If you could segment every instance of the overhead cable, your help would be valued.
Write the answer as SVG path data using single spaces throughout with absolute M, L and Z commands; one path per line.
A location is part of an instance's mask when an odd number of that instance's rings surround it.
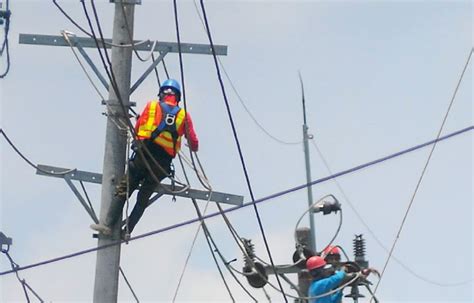
M 468 127 L 416 146 L 392 154 L 339 172 L 313 181 L 306 184 L 301 185 L 282 191 L 273 194 L 254 201 L 245 203 L 239 206 L 236 206 L 223 210 L 224 213 L 229 213 L 250 206 L 274 199 L 305 188 L 311 186 L 325 182 L 369 167 L 403 155 L 433 144 L 468 132 L 474 130 L 474 126 Z M 40 266 L 56 262 L 92 252 L 109 247 L 122 244 L 125 241 L 117 241 L 110 244 L 83 250 L 81 251 L 43 261 L 18 268 L 17 270 L 23 270 Z M 188 220 L 136 236 L 130 238 L 128 242 L 144 238 L 195 223 L 200 221 L 200 217 Z M 209 219 L 221 215 L 221 212 L 217 212 L 206 215 L 202 215 L 202 219 Z M 12 273 L 14 271 L 6 271 L 0 272 L 0 276 Z
M 183 59 L 182 52 L 182 48 L 180 35 L 180 31 L 178 11 L 177 1 L 175 0 L 173 2 L 176 35 L 177 39 L 179 63 L 180 71 L 180 75 L 182 87 L 181 99 L 183 100 L 184 108 L 187 115 L 186 88 Z M 200 221 L 210 249 L 213 257 L 219 270 L 219 272 L 223 281 L 232 300 L 235 301 L 231 292 L 224 278 L 223 274 L 218 265 L 217 260 L 213 251 L 211 247 L 210 241 L 212 242 L 217 252 L 227 267 L 227 265 L 222 255 L 216 245 L 206 225 L 199 208 L 195 199 L 192 199 L 192 201 L 198 216 L 201 220 Z M 190 155 L 193 168 L 196 172 L 197 177 L 203 186 L 209 190 L 209 197 L 211 196 L 212 188 L 202 180 L 197 169 L 194 159 L 192 151 L 190 149 Z M 184 119 L 184 126 L 187 138 L 189 136 L 189 128 L 187 122 L 187 116 Z M 243 286 L 240 282 L 235 275 L 232 275 L 239 284 L 247 293 L 251 298 L 255 299 Z M 183 171 L 189 187 L 190 185 L 189 180 L 185 171 L 183 164 L 181 160 L 181 164 L 183 167 Z M 231 274 L 233 273 L 229 271 Z
M 21 279 L 19 275 L 17 270 L 20 266 L 16 263 L 13 260 L 9 253 L 9 247 L 10 249 L 9 245 L 6 249 L 1 248 L 1 252 L 6 255 L 11 265 L 12 270 L 16 275 L 17 280 L 18 280 L 22 287 L 27 302 L 29 303 L 30 299 L 28 293 L 28 289 L 41 303 L 45 302 L 44 301 L 33 289 L 26 281 L 25 279 Z
M 0 129 L 0 133 L 2 134 L 5 139 L 18 155 L 28 164 L 32 167 L 39 171 L 46 174 L 53 175 L 64 175 L 76 171 L 76 169 L 72 169 L 60 172 L 53 172 L 44 170 L 40 168 L 31 161 L 25 156 L 23 154 L 13 143 L 10 139 L 6 134 L 3 129 Z
M 74 20 L 57 2 L 57 0 L 52 0 L 55 5 L 66 18 L 82 32 L 91 38 L 95 40 L 97 40 L 97 35 L 96 37 L 94 33 L 90 33 L 87 31 Z M 141 44 L 150 43 L 150 41 L 148 40 L 143 40 L 137 43 L 136 43 L 132 41 L 132 44 L 115 44 L 107 42 L 104 40 L 105 41 L 100 41 L 105 45 L 103 46 L 107 45 L 117 47 L 127 48 Z M 81 1 L 84 5 L 84 0 L 80 0 Z
M 73 34 L 71 33 L 63 30 L 62 32 L 61 30 L 61 34 L 64 38 L 70 47 L 71 51 L 72 51 L 74 56 L 78 62 L 81 68 L 84 72 L 89 81 L 99 96 L 102 101 L 106 101 L 106 100 L 92 79 L 76 52 L 68 36 Z
M 182 97 L 185 111 L 187 112 L 186 92 L 185 85 L 184 71 L 184 67 L 181 48 L 181 43 L 179 21 L 178 15 L 177 4 L 176 0 L 173 3 L 175 20 L 175 24 L 177 40 L 181 81 L 183 89 L 182 90 Z M 204 176 L 201 176 L 194 160 L 193 152 L 190 149 L 190 156 L 193 168 L 200 183 L 207 189 L 211 191 L 212 190 L 206 177 L 205 176 L 203 168 L 196 152 L 196 157 L 202 172 Z M 245 250 L 241 244 L 242 241 L 241 238 L 224 213 L 220 203 L 216 203 L 217 206 L 222 215 L 222 216 L 234 239 L 243 253 L 246 254 Z M 185 118 L 185 131 L 189 132 Z M 215 48 L 214 47 L 211 39 L 211 48 Z
M 131 42 L 131 46 L 133 51 L 138 59 L 143 62 L 145 62 L 149 60 L 149 59 L 153 57 L 154 50 L 156 46 L 157 42 L 156 39 L 153 43 L 151 47 L 149 55 L 147 57 L 143 58 L 140 56 L 135 46 L 135 44 L 133 40 L 133 37 L 126 13 L 125 11 L 126 11 L 125 5 L 122 1 L 121 4 L 121 9 L 127 33 Z M 155 66 L 155 70 L 156 72 L 156 68 Z
M 176 290 L 175 291 L 172 302 L 176 302 L 177 295 L 181 285 L 182 280 L 192 253 L 197 237 L 201 226 L 204 232 L 207 244 L 216 266 L 219 272 L 221 278 L 232 301 L 235 302 L 232 292 L 229 287 L 221 269 L 218 262 L 211 244 L 210 239 L 211 236 L 204 220 L 200 220 L 200 224 L 195 234 L 192 244 L 181 273 Z M 202 215 L 198 205 L 195 199 L 191 198 L 194 207 L 199 218 L 202 218 Z M 179 160 L 187 183 L 190 187 L 190 183 L 182 160 L 180 156 Z M 205 214 L 210 201 L 211 193 L 208 194 L 209 197 L 206 204 L 204 212 Z
M 256 204 L 255 199 L 250 181 L 250 178 L 246 166 L 243 154 L 237 134 L 236 127 L 232 115 L 226 93 L 224 85 L 222 79 L 213 41 L 208 20 L 207 18 L 206 11 L 203 0 L 200 1 L 200 2 L 204 20 L 206 28 L 207 35 L 210 43 L 215 65 L 217 74 L 226 108 L 231 126 L 233 134 L 234 140 L 235 140 L 246 181 L 247 185 L 251 198 L 253 206 L 260 230 L 271 265 L 274 271 L 276 271 L 275 265 L 272 256 L 268 242 L 265 233 L 262 221 Z M 277 282 L 282 292 L 283 297 L 286 302 L 288 302 L 281 283 L 280 279 L 278 275 L 276 275 Z
M 268 131 L 265 128 L 255 117 L 252 113 L 252 111 L 247 107 L 246 103 L 238 91 L 227 71 L 222 61 L 218 57 L 217 59 L 220 66 L 231 87 L 244 109 L 252 120 L 258 127 L 263 132 L 269 137 L 275 141 L 281 144 L 288 145 L 297 145 L 303 143 L 303 140 L 295 141 L 288 141 L 282 140 L 273 135 Z M 204 21 L 199 10 L 198 6 L 196 2 L 198 0 L 193 0 L 194 5 L 198 16 L 202 24 L 205 31 L 206 31 L 206 26 Z
M 342 195 L 344 199 L 355 214 L 359 220 L 364 226 L 379 246 L 383 249 L 389 254 L 389 249 L 385 246 L 361 215 L 352 202 L 341 185 L 336 178 L 333 180 Z M 392 254 L 392 259 L 397 263 L 404 269 L 415 277 L 427 283 L 443 287 L 453 287 L 463 285 L 471 282 L 472 280 L 456 282 L 441 282 L 430 279 L 419 274 L 405 264 L 399 259 Z M 331 175 L 333 174 L 328 162 L 315 141 L 316 140 L 311 140 L 311 141 L 323 163 L 326 168 L 327 172 Z M 340 247 L 339 247 L 344 253 L 345 255 L 345 251 Z
M 180 73 L 181 82 L 182 86 L 181 99 L 184 105 L 185 114 L 184 121 L 184 129 L 186 137 L 189 138 L 190 134 L 189 133 L 189 128 L 186 115 L 188 115 L 187 109 L 186 88 L 184 69 L 183 57 L 182 52 L 182 48 L 179 21 L 177 5 L 177 1 L 175 0 L 173 2 L 175 26 L 177 42 Z M 192 161 L 194 169 L 197 172 L 196 164 L 194 160 L 193 151 L 189 149 L 191 161 Z M 197 173 L 197 175 L 198 179 L 205 188 L 206 186 Z
M 437 134 L 436 140 L 432 146 L 427 159 L 421 173 L 414 190 L 407 208 L 404 215 L 396 236 L 394 240 L 388 256 L 381 273 L 379 281 L 377 283 L 373 292 L 375 295 L 381 282 L 390 260 L 394 250 L 403 228 L 420 186 L 437 144 L 443 130 L 451 109 L 456 97 L 459 88 L 470 61 L 474 48 L 471 48 L 467 59 L 454 91 L 448 107 L 443 119 L 440 127 Z

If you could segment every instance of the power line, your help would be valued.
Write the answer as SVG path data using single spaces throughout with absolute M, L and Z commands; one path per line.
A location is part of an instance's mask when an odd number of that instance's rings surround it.
M 7 249 L 1 249 L 1 252 L 6 255 L 11 265 L 12 271 L 16 273 L 15 274 L 17 279 L 21 285 L 24 292 L 25 297 L 28 303 L 30 302 L 30 300 L 28 294 L 28 289 L 41 303 L 45 302 L 44 301 L 33 289 L 26 281 L 25 279 L 21 279 L 18 273 L 19 264 L 18 266 L 18 264 L 14 262 L 13 258 L 10 256 L 9 251 L 9 245 Z
M 218 58 L 221 67 L 225 75 L 238 99 L 252 120 L 262 132 L 275 141 L 285 145 L 292 145 L 301 144 L 303 141 L 285 141 L 273 135 L 255 118 L 243 99 L 226 70 L 222 61 Z M 421 280 L 428 283 L 442 287 L 450 287 L 462 285 L 472 282 L 472 279 L 464 281 L 452 283 L 446 283 L 432 280 L 417 273 L 399 259 L 394 256 L 391 257 L 403 268 L 409 273 Z M 361 222 L 380 246 L 388 253 L 389 251 L 372 230 L 359 213 L 350 200 L 338 181 L 335 178 L 334 181 L 346 201 Z M 327 162 L 319 148 L 313 139 L 312 142 L 327 169 L 329 174 L 333 174 Z M 200 20 L 204 23 L 203 21 L 195 0 L 193 2 Z
M 333 179 L 335 183 L 342 195 L 344 199 L 353 211 L 358 219 L 364 226 L 371 235 L 376 242 L 382 247 L 388 254 L 389 250 L 376 235 L 375 233 L 357 210 L 353 203 L 349 198 L 345 191 L 337 180 L 338 179 Z M 457 282 L 453 283 L 449 283 L 434 281 L 421 275 L 417 273 L 392 254 L 392 259 L 397 263 L 409 273 L 421 280 L 430 284 L 443 287 L 451 287 L 466 284 L 472 281 L 472 280 Z M 328 162 L 315 141 L 316 140 L 310 140 L 318 153 L 326 168 L 329 174 L 333 174 Z
M 32 167 L 39 171 L 40 171 L 46 174 L 53 175 L 64 175 L 75 171 L 76 169 L 67 170 L 62 172 L 54 172 L 46 171 L 40 168 L 31 161 L 25 156 L 23 154 L 13 143 L 2 128 L 0 128 L 0 133 L 2 134 L 5 139 L 18 155 L 28 164 Z
M 246 103 L 238 91 L 234 83 L 228 73 L 222 61 L 218 57 L 217 59 L 222 69 L 222 70 L 230 85 L 235 94 L 249 116 L 252 120 L 258 127 L 263 132 L 269 137 L 275 141 L 282 144 L 287 145 L 297 145 L 303 143 L 303 141 L 288 141 L 282 140 L 273 135 L 268 131 L 265 128 L 255 117 L 252 113 L 252 111 L 247 107 Z M 206 32 L 206 28 L 205 23 L 200 13 L 197 5 L 196 0 L 193 0 L 193 3 L 196 10 L 198 16 Z
M 77 54 L 69 38 L 69 32 L 63 31 L 61 33 L 64 38 L 70 47 L 71 51 L 72 51 L 74 56 L 78 62 L 81 68 L 85 74 L 91 84 L 101 99 L 101 100 L 105 101 L 106 100 L 98 88 L 95 84 L 91 77 L 87 71 L 85 67 Z
M 423 168 L 420 176 L 418 180 L 406 211 L 403 218 L 396 236 L 390 250 L 389 255 L 385 263 L 379 279 L 377 283 L 373 293 L 375 295 L 380 284 L 392 255 L 405 223 L 412 205 L 422 181 L 435 149 L 437 145 L 437 140 L 432 146 L 429 155 Z M 461 74 L 458 81 L 450 102 L 440 127 L 437 134 L 437 139 L 440 137 L 456 96 L 464 75 L 466 70 L 468 66 L 474 49 L 472 47 L 471 49 Z
M 242 238 L 238 234 L 223 211 L 223 210 L 219 202 L 217 206 L 223 218 L 225 223 L 229 229 L 233 238 L 238 245 L 243 254 L 247 256 L 247 252 L 242 246 Z M 177 5 L 175 0 L 174 4 L 175 18 L 176 31 L 177 35 L 179 58 L 180 69 L 181 73 L 181 77 L 183 85 L 183 97 L 185 94 L 184 71 L 183 66 L 182 53 L 180 48 L 181 44 L 180 40 L 179 25 L 177 10 Z M 203 186 L 211 191 L 213 191 L 208 182 L 198 156 L 196 152 L 197 161 L 199 165 L 206 180 L 206 182 L 204 182 L 196 167 L 192 151 L 190 153 L 193 170 L 196 172 L 198 179 Z M 184 96 L 184 105 L 186 110 L 186 99 Z M 206 28 L 203 21 L 204 30 Z M 211 41 L 211 47 L 213 47 L 212 40 Z M 246 292 L 253 298 L 247 291 Z M 226 264 L 224 260 L 222 261 Z
M 68 20 L 73 24 L 82 32 L 88 36 L 91 37 L 93 37 L 91 33 L 88 32 L 73 19 L 57 2 L 57 0 L 53 0 L 53 3 Z
M 186 89 L 183 60 L 181 47 L 181 43 L 179 22 L 177 2 L 178 1 L 174 0 L 173 3 L 174 14 L 176 35 L 178 47 L 178 54 L 179 60 L 180 74 L 182 86 L 182 91 L 181 98 L 183 101 L 185 112 L 187 113 L 186 93 Z M 202 215 L 198 206 L 194 198 L 192 201 L 198 216 L 201 220 L 201 224 L 209 247 L 222 279 L 232 300 L 235 301 L 232 294 L 230 289 L 227 284 L 222 272 L 218 264 L 214 253 L 212 250 L 210 242 L 211 240 L 216 250 L 223 261 L 225 265 L 226 264 L 223 257 L 220 252 L 211 236 L 209 231 L 205 222 L 202 218 Z M 190 149 L 190 155 L 192 163 L 193 168 L 196 172 L 198 178 L 202 185 L 212 191 L 212 189 L 208 184 L 204 184 L 197 170 L 192 151 Z M 251 298 L 255 299 L 243 286 L 234 274 L 230 271 L 233 277 L 239 284 L 247 293 Z M 184 119 L 186 136 L 189 137 L 189 129 L 187 125 L 187 120 L 186 118 Z M 189 180 L 185 171 L 183 163 L 180 157 L 180 161 L 183 168 L 184 175 L 189 186 L 190 185 Z M 176 298 L 177 290 L 175 296 L 173 300 Z M 230 269 L 226 266 L 228 270 Z M 180 280 L 183 276 L 182 274 Z
M 216 251 L 230 273 L 234 279 L 245 292 L 256 302 L 257 301 L 252 295 L 242 284 L 234 274 L 232 266 L 230 266 L 230 262 L 226 261 L 224 257 L 218 248 L 209 231 L 206 226 L 203 226 L 203 230 L 209 234 L 209 238 L 213 244 L 216 249 Z M 226 225 L 229 229 L 233 238 L 243 253 L 247 256 L 247 252 L 240 246 L 241 240 L 236 231 L 233 227 L 223 210 L 219 202 L 215 202 L 218 208 L 220 213 L 223 218 Z M 197 162 L 200 166 L 204 179 L 205 178 L 208 182 L 205 172 L 196 153 Z M 195 204 L 195 208 L 197 212 L 199 217 L 203 217 L 200 212 L 198 207 L 197 209 L 197 204 Z M 209 183 L 208 187 L 209 189 L 209 196 L 211 196 L 212 188 Z M 180 156 L 180 161 L 184 172 L 184 165 Z M 194 165 L 193 168 L 199 176 L 199 173 Z M 204 212 L 205 214 L 208 205 L 207 203 Z M 183 159 L 190 163 L 184 156 Z M 204 223 L 204 219 L 200 221 Z M 201 179 L 200 175 L 199 177 L 200 181 Z M 196 236 L 194 240 L 195 242 Z M 190 255 L 189 253 L 188 259 Z
M 266 250 L 272 267 L 274 271 L 276 271 L 274 263 L 269 246 L 265 233 L 263 225 L 255 200 L 250 180 L 241 148 L 237 134 L 236 128 L 235 126 L 224 86 L 220 72 L 219 64 L 218 64 L 209 24 L 207 17 L 205 8 L 203 0 L 200 1 L 200 2 L 204 20 L 205 22 L 207 35 L 210 43 L 215 65 L 218 78 L 223 96 L 232 130 L 234 138 L 238 151 L 247 184 L 251 198 L 253 206 L 260 230 L 263 238 Z M 278 275 L 276 275 L 277 282 L 282 292 L 283 297 L 286 303 L 288 302 L 281 283 L 280 279 Z
M 97 40 L 97 38 L 95 34 L 94 33 L 90 33 L 87 31 L 74 20 L 57 2 L 57 0 L 53 0 L 53 3 L 68 20 L 74 25 L 82 32 L 88 36 L 95 40 Z M 125 48 L 135 46 L 139 44 L 143 44 L 151 42 L 148 40 L 143 40 L 138 43 L 134 43 L 132 40 L 132 44 L 117 44 L 109 43 L 105 41 L 102 41 L 103 44 L 106 45 Z M 80 2 L 84 3 L 84 0 L 80 0 Z
M 385 161 L 399 157 L 403 155 L 433 144 L 437 142 L 443 141 L 470 131 L 474 130 L 474 126 L 471 126 L 457 131 L 438 138 L 401 151 L 395 153 L 339 172 L 329 176 L 318 179 L 306 184 L 301 185 L 282 191 L 273 194 L 254 201 L 245 203 L 240 206 L 235 206 L 222 211 L 224 213 L 228 213 L 256 204 L 262 203 L 288 194 L 305 188 L 309 186 L 313 186 L 327 181 L 336 178 L 352 173 Z M 56 262 L 92 252 L 109 247 L 122 244 L 125 241 L 117 241 L 110 244 L 99 247 L 95 247 L 66 255 L 50 259 L 18 268 L 18 271 L 36 267 Z M 128 242 L 144 238 L 171 230 L 200 221 L 200 218 L 195 218 L 149 232 L 130 238 Z M 207 215 L 203 215 L 201 219 L 207 219 L 215 217 L 221 214 L 221 212 L 216 212 Z M 0 272 L 0 276 L 14 272 L 12 271 Z
M 232 301 L 235 302 L 235 300 L 225 278 L 221 269 L 219 265 L 210 241 L 211 236 L 204 220 L 201 220 L 196 233 L 193 241 L 191 247 L 190 251 L 185 261 L 185 264 L 182 272 L 173 298 L 173 302 L 175 302 L 185 271 L 188 263 L 190 259 L 191 254 L 201 226 L 202 226 L 205 236 L 207 244 L 219 273 L 221 278 Z M 202 215 L 195 199 L 191 198 L 194 207 L 199 218 L 202 218 Z M 186 181 L 190 186 L 190 183 L 181 158 L 179 158 Z M 212 195 L 209 194 L 209 200 Z M 206 209 L 207 208 L 209 201 L 206 205 Z

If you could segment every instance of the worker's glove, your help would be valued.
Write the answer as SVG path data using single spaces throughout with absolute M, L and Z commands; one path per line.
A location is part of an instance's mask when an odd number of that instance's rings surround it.
M 358 272 L 360 271 L 360 267 L 354 262 L 345 262 L 341 268 L 341 270 L 343 270 L 347 273 L 353 273 Z
M 366 268 L 361 271 L 361 272 L 364 276 L 368 277 L 370 273 L 374 273 L 375 274 L 379 277 L 380 277 L 380 273 L 376 269 L 372 268 Z
M 140 142 L 136 141 L 138 140 L 133 140 L 135 141 L 132 141 L 131 145 L 131 149 L 135 152 L 137 152 L 137 151 L 139 148 Z

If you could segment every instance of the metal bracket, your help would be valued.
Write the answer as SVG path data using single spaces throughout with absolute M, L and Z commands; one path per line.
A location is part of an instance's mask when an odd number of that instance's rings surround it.
M 265 266 L 265 270 L 267 274 L 273 274 L 278 273 L 276 274 L 281 274 L 298 273 L 302 271 L 302 269 L 294 265 L 275 265 L 275 270 L 273 270 L 272 266 Z
M 71 179 L 67 174 L 64 178 L 66 182 L 69 186 L 78 199 L 81 204 L 94 222 L 95 223 L 99 223 L 99 221 L 95 212 L 91 205 L 88 205 L 85 200 L 75 186 Z
M 165 184 L 160 184 L 154 191 L 161 195 L 173 195 L 188 198 L 194 198 L 200 200 L 210 201 L 239 206 L 243 204 L 243 196 L 236 195 L 219 192 L 213 192 L 191 189 L 173 194 L 170 194 L 170 191 L 178 191 L 184 188 L 179 186 L 172 187 L 171 185 Z M 39 165 L 36 174 L 45 176 L 75 180 L 97 184 L 102 184 L 102 176 L 101 174 L 77 170 L 64 174 L 53 174 L 60 172 L 68 171 L 68 169 L 43 165 Z M 51 174 L 46 173 L 51 171 Z
M 118 100 L 113 100 L 115 102 L 112 102 L 112 100 L 103 100 L 101 102 L 102 105 L 113 106 L 120 106 L 122 105 L 118 104 Z M 136 106 L 136 102 L 129 101 L 129 105 L 127 106 L 131 107 L 135 107 Z M 124 106 L 126 106 L 125 104 Z
M 0 248 L 3 249 L 3 245 L 7 245 L 8 246 L 12 245 L 12 238 L 7 237 L 3 232 L 0 232 Z
M 150 40 L 146 43 L 140 40 L 134 40 L 135 50 L 140 51 L 155 52 L 159 52 L 160 56 L 152 63 L 138 80 L 131 86 L 130 93 L 133 93 L 146 78 L 168 53 L 179 53 L 202 54 L 212 55 L 213 53 L 211 46 L 206 44 L 181 43 L 165 42 L 158 42 L 154 43 Z M 104 47 L 101 40 L 94 41 L 94 39 L 86 37 L 79 37 L 72 35 L 68 35 L 73 45 L 76 46 L 83 57 L 97 76 L 105 88 L 109 91 L 109 84 L 102 75 L 84 50 L 84 48 L 96 48 L 98 43 L 100 47 Z M 69 46 L 69 43 L 65 40 L 63 36 L 59 36 L 32 34 L 19 34 L 19 44 L 45 45 L 58 46 Z M 221 56 L 227 55 L 227 46 L 223 45 L 214 45 L 214 50 L 216 55 Z M 141 4 L 141 0 L 110 0 L 110 2 L 121 2 L 127 4 Z M 105 48 L 111 48 L 112 39 L 105 39 Z
M 65 46 L 69 47 L 69 45 L 62 36 L 31 34 L 19 34 L 19 44 L 41 45 L 58 46 Z M 204 54 L 211 55 L 213 54 L 210 45 L 205 44 L 181 43 L 181 53 L 198 54 Z M 153 51 L 158 52 L 164 52 L 166 51 L 174 53 L 179 53 L 178 43 L 172 42 L 163 42 L 157 41 Z M 95 41 L 92 38 L 84 37 L 75 37 L 75 40 L 80 43 L 83 48 L 97 48 Z M 154 44 L 151 40 L 147 43 L 143 43 L 143 40 L 134 40 L 135 48 L 138 51 L 146 51 L 150 52 Z M 223 45 L 214 45 L 214 48 L 216 55 L 221 56 L 227 55 L 227 46 Z M 112 40 L 110 39 L 105 39 L 106 44 L 105 48 L 111 48 Z M 100 47 L 103 47 L 102 41 L 98 41 Z
M 150 66 L 143 74 L 132 86 L 130 90 L 130 93 L 133 93 L 136 89 L 146 78 L 153 70 L 164 58 L 168 52 L 169 51 L 162 51 L 164 52 L 160 52 L 160 54 L 158 58 L 154 60 L 154 61 Z
M 106 89 L 108 92 L 109 88 L 109 84 L 108 83 L 97 68 L 90 58 L 87 54 L 79 41 L 77 41 L 76 36 L 75 36 L 69 35 L 71 36 L 68 36 L 74 47 L 75 45 L 76 47 L 85 60 L 89 65 L 99 79 L 100 81 Z
M 140 0 L 109 0 L 110 3 L 119 3 L 128 4 L 141 5 L 142 3 L 142 1 Z

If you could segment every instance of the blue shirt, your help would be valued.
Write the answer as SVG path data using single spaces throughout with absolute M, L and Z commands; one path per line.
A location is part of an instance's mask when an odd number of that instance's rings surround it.
M 308 296 L 311 297 L 320 295 L 326 293 L 339 286 L 345 276 L 345 271 L 336 271 L 336 273 L 329 277 L 312 282 L 309 288 L 308 292 Z M 341 290 L 327 296 L 315 299 L 310 299 L 309 302 L 312 303 L 338 303 L 342 301 L 342 290 Z

